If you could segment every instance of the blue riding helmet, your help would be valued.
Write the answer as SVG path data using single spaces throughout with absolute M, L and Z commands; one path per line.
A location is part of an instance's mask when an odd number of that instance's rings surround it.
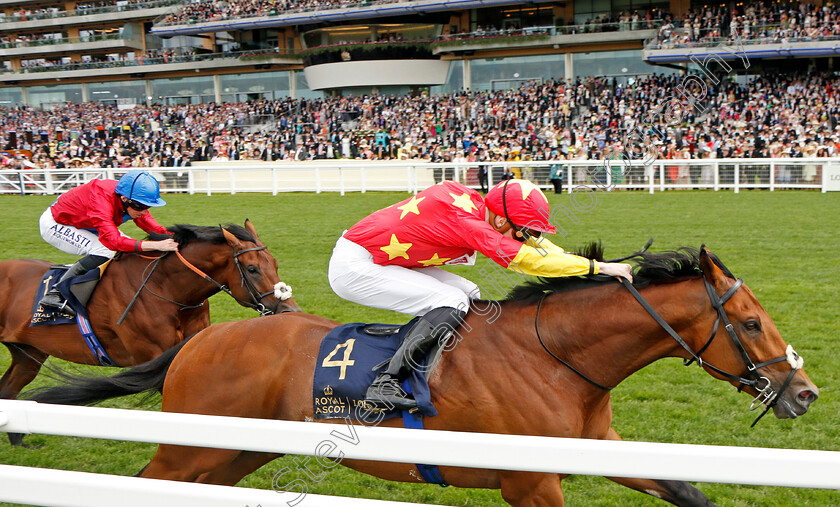
M 164 206 L 166 203 L 160 196 L 159 185 L 157 180 L 148 172 L 139 170 L 131 170 L 123 175 L 120 179 L 115 189 L 116 193 L 126 197 L 130 200 L 135 201 L 147 206 L 154 207 Z

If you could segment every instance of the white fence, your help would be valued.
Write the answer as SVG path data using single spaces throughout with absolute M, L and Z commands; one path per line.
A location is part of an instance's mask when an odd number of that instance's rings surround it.
M 640 190 L 649 192 L 684 189 L 732 190 L 736 193 L 744 189 L 765 189 L 770 191 L 788 189 L 840 190 L 840 159 L 796 159 L 735 159 L 657 160 L 650 164 L 610 162 L 607 171 L 604 161 L 500 162 L 431 164 L 420 161 L 321 161 L 305 163 L 270 163 L 247 161 L 220 163 L 201 163 L 191 167 L 177 168 L 157 167 L 148 169 L 160 180 L 163 192 L 212 193 L 265 192 L 277 193 L 295 191 L 317 192 L 418 191 L 443 180 L 454 180 L 475 188 L 480 188 L 480 175 L 485 169 L 490 185 L 499 182 L 507 170 L 516 177 L 530 180 L 544 188 L 552 188 L 552 178 L 562 182 L 564 190 L 570 192 L 581 185 L 604 190 Z M 79 169 L 0 171 L 0 194 L 58 194 L 93 178 L 117 178 L 126 169 Z
M 357 425 L 296 422 L 41 404 L 29 401 L 2 400 L 0 404 L 0 431 L 62 435 L 317 456 L 322 458 L 375 460 L 408 463 L 420 463 L 477 468 L 660 479 L 811 488 L 840 489 L 840 452 L 592 440 L 373 427 Z M 13 483 L 26 475 L 20 467 L 0 468 L 0 499 L 32 504 Z M 73 479 L 80 490 L 101 488 L 100 478 L 92 474 L 80 474 Z M 181 496 L 179 502 L 156 500 L 157 505 L 218 505 L 198 503 L 186 504 Z M 277 501 L 260 501 L 265 507 L 289 500 L 289 494 L 277 494 Z M 150 495 L 161 494 L 151 481 L 140 486 Z M 236 489 L 242 493 L 240 507 L 250 501 L 252 490 Z M 49 488 L 41 487 L 32 492 L 31 498 L 41 498 Z M 49 473 L 35 469 L 32 476 L 52 480 Z M 86 496 L 83 505 L 109 505 L 91 503 Z M 331 505 L 345 505 L 335 498 Z M 177 487 L 167 483 L 166 492 Z M 37 479 L 30 479 L 25 484 L 33 485 Z M 184 489 L 178 495 L 188 495 Z

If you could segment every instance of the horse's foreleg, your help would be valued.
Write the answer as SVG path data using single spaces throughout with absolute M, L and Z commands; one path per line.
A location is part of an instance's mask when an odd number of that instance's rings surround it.
M 500 473 L 501 493 L 504 500 L 515 507 L 562 507 L 564 503 L 561 481 L 568 475 L 505 471 Z
M 694 507 L 707 507 L 715 505 L 699 490 L 684 481 L 607 477 L 609 479 L 619 484 L 653 496 L 679 506 Z M 611 427 L 607 439 L 612 440 L 621 440 L 620 436 Z
M 0 399 L 15 399 L 22 389 L 27 385 L 37 376 L 43 363 L 48 358 L 47 354 L 29 345 L 3 342 L 10 352 L 12 357 L 11 364 L 0 380 Z M 23 440 L 23 434 L 17 433 L 8 433 L 11 445 L 27 447 Z

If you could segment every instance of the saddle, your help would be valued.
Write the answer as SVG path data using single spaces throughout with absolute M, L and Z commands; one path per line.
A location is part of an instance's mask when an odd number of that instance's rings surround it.
M 65 324 L 73 322 L 75 319 L 55 309 L 42 307 L 39 303 L 42 296 L 58 283 L 59 292 L 68 301 L 68 305 L 79 315 L 87 317 L 86 306 L 106 267 L 110 264 L 110 260 L 97 268 L 80 275 L 59 283 L 58 282 L 69 267 L 68 265 L 52 265 L 42 277 L 32 305 L 32 318 L 29 326 Z
M 398 348 L 404 336 L 412 326 L 413 321 L 405 325 L 353 323 L 336 327 L 325 336 L 320 346 L 313 378 L 313 411 L 316 419 L 351 418 L 363 421 L 380 418 L 384 419 L 400 416 L 400 411 L 387 411 L 366 406 L 364 401 L 366 390 L 376 377 L 376 365 L 389 361 Z M 420 414 L 434 416 L 437 412 L 432 403 L 427 379 L 443 350 L 436 346 L 425 361 L 433 366 L 426 372 L 412 371 L 407 383 L 417 402 Z

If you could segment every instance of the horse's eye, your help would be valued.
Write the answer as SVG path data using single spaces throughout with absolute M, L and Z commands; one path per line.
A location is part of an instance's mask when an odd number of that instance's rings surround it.
M 744 323 L 744 328 L 748 331 L 760 331 L 761 327 L 759 321 L 753 320 L 751 320 Z
M 259 269 L 255 266 L 249 266 L 247 269 L 248 272 L 252 274 L 255 274 L 259 272 Z

